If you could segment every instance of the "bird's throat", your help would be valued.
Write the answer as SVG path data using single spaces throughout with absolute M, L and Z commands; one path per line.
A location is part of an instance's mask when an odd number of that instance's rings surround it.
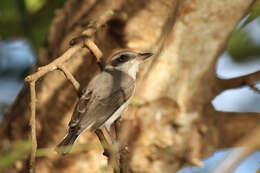
M 129 67 L 128 74 L 128 75 L 135 79 L 136 79 L 136 75 L 139 69 L 139 64 L 134 64 L 130 69 Z

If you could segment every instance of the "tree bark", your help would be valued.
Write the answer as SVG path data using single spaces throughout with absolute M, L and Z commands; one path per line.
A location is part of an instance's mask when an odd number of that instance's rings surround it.
M 227 113 L 215 111 L 211 104 L 211 100 L 223 90 L 248 84 L 243 82 L 232 85 L 219 80 L 216 76 L 215 68 L 217 60 L 225 48 L 226 43 L 232 31 L 238 23 L 248 12 L 254 0 L 235 0 L 223 1 L 201 0 L 138 0 L 115 0 L 111 1 L 103 0 L 91 0 L 87 1 L 67 0 L 64 8 L 56 11 L 56 16 L 51 26 L 47 46 L 40 51 L 39 59 L 34 71 L 39 67 L 49 63 L 68 49 L 70 40 L 78 35 L 92 23 L 101 20 L 103 15 L 115 8 L 114 18 L 108 21 L 107 25 L 100 27 L 94 37 L 95 42 L 103 52 L 104 58 L 108 60 L 110 54 L 119 48 L 133 49 L 142 52 L 154 52 L 155 56 L 150 61 L 145 63 L 139 73 L 135 99 L 139 105 L 131 105 L 122 117 L 119 130 L 119 142 L 128 148 L 129 164 L 134 172 L 165 173 L 175 172 L 186 165 L 191 165 L 201 166 L 201 159 L 211 154 L 218 148 L 232 147 L 234 143 L 256 126 L 260 120 L 260 114 L 238 113 Z M 55 71 L 44 76 L 36 85 L 37 106 L 36 111 L 36 120 L 38 148 L 55 147 L 65 134 L 77 97 L 72 85 L 66 80 L 61 72 Z M 52 155 L 36 158 L 36 172 L 46 173 L 51 172 L 92 172 L 104 170 L 108 172 L 112 171 L 107 165 L 107 159 L 102 154 L 100 146 L 86 152 L 76 152 L 66 156 Z M 0 128 L 1 139 L 0 144 L 2 152 L 8 152 L 16 141 L 27 139 L 30 133 L 29 124 L 29 87 L 25 85 L 16 100 L 6 113 Z M 93 76 L 99 72 L 99 68 L 94 57 L 86 49 L 79 49 L 65 65 L 68 70 L 72 73 L 82 86 L 86 85 Z M 100 145 L 94 133 L 86 132 L 78 140 L 78 144 L 95 145 Z M 18 160 L 23 166 L 13 166 L 6 171 L 21 172 L 28 172 L 28 162 Z M 252 82 L 257 81 L 259 77 L 255 77 Z

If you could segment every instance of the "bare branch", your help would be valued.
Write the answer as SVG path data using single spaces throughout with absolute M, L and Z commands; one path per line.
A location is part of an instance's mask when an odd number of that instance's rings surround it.
M 74 87 L 76 91 L 77 92 L 78 92 L 80 88 L 80 84 L 79 83 L 74 77 L 66 68 L 64 65 L 59 65 L 58 67 L 64 74 L 67 79 L 71 82 Z
M 248 134 L 255 128 L 260 125 L 260 113 L 241 113 L 223 112 L 219 112 L 217 111 L 215 117 L 214 115 L 215 120 L 214 124 L 215 126 L 218 130 L 219 138 L 219 143 L 218 148 L 224 148 L 233 147 L 234 143 L 238 141 L 247 134 Z
M 56 70 L 58 66 L 62 64 L 72 57 L 72 55 L 78 51 L 81 47 L 82 46 L 76 45 L 75 46 L 67 50 L 64 54 L 53 61 L 49 64 L 45 66 L 41 67 L 39 67 L 37 72 L 33 74 L 26 77 L 25 80 L 27 82 L 35 81 L 37 80 L 44 75 L 49 72 Z
M 242 146 L 246 147 L 239 150 L 240 151 L 235 150 L 230 153 L 212 172 L 213 173 L 219 173 L 219 172 L 223 173 L 227 173 L 231 172 L 238 166 L 240 162 L 244 159 L 250 154 L 255 151 L 260 147 L 260 127 L 257 127 L 247 134 L 250 134 L 246 136 L 239 141 L 236 145 L 237 146 Z
M 96 135 L 98 136 L 99 140 L 101 143 L 104 149 L 104 153 L 103 154 L 108 157 L 108 161 L 109 165 L 111 165 L 114 171 L 114 173 L 120 173 L 120 166 L 119 159 L 120 157 L 118 149 L 118 145 L 116 145 L 114 144 L 113 146 L 108 143 L 103 133 L 100 129 L 99 129 L 95 131 Z
M 260 91 L 253 85 L 257 82 L 260 81 L 260 71 L 258 71 L 247 75 L 235 78 L 229 79 L 221 79 L 217 78 L 217 83 L 216 85 L 217 93 L 219 93 L 227 89 L 238 88 L 247 85 L 251 86 L 249 87 L 251 88 L 259 93 L 260 93 Z
M 82 32 L 82 35 L 86 35 L 89 37 L 93 36 L 99 28 L 112 18 L 114 14 L 114 10 L 120 9 L 122 2 L 121 0 L 112 2 L 105 0 L 103 0 L 103 1 L 99 3 L 93 8 L 88 16 L 87 20 L 90 24 L 91 22 L 91 28 L 89 25 L 86 30 Z M 54 61 L 47 65 L 39 68 L 37 72 L 33 74 L 26 77 L 25 80 L 27 82 L 35 81 L 44 75 L 49 72 L 57 69 L 59 65 L 60 65 L 72 57 L 72 55 L 80 49 L 83 48 L 79 45 L 75 45 L 67 50 L 63 55 L 55 59 Z M 101 50 L 100 52 L 95 44 L 95 43 L 90 40 L 87 39 L 86 45 L 93 53 L 97 58 L 98 62 L 102 56 Z M 102 7 L 103 11 L 99 9 Z
M 83 47 L 84 47 L 88 48 L 91 53 L 96 57 L 97 61 L 98 64 L 101 70 L 102 71 L 103 71 L 105 64 L 105 62 L 103 58 L 102 59 L 103 54 L 102 53 L 98 47 L 96 45 L 90 38 L 88 35 L 81 35 L 75 38 L 70 41 L 70 45 L 72 46 L 79 43 L 80 42 L 84 43 L 83 44 L 82 48 Z
M 88 39 L 85 41 L 85 44 L 88 49 L 89 47 L 89 49 L 96 58 L 98 62 L 100 62 L 103 55 L 101 51 L 100 50 L 92 40 Z
M 135 129 L 132 122 L 130 121 L 124 121 L 124 122 L 120 119 L 118 119 L 114 124 L 116 134 L 116 138 L 119 146 L 120 156 L 120 171 L 124 173 L 131 173 L 133 172 L 131 168 L 129 163 L 131 159 L 131 154 L 130 156 L 131 149 L 130 149 L 133 144 L 134 139 L 136 139 L 138 134 L 140 134 L 133 130 Z M 130 142 L 129 140 L 130 138 Z
M 30 162 L 30 168 L 29 166 L 30 171 L 28 172 L 33 173 L 35 172 L 35 159 L 37 147 L 36 129 L 35 115 L 36 113 L 36 98 L 35 85 L 35 81 L 31 81 L 30 84 L 30 95 L 31 99 L 30 101 L 31 117 L 30 122 L 31 130 L 31 134 L 32 146 Z

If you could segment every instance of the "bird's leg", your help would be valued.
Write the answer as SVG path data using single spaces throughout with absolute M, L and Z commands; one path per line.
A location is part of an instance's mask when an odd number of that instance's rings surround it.
M 105 126 L 105 128 L 110 137 L 110 138 L 112 142 L 112 144 L 115 144 L 116 142 L 116 140 L 113 136 L 110 130 L 110 127 Z
M 114 126 L 116 139 L 119 139 L 119 131 L 121 122 L 121 118 L 120 117 L 115 121 Z

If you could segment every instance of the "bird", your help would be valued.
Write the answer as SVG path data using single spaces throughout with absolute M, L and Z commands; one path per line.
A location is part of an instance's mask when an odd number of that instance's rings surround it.
M 111 60 L 105 65 L 104 69 L 100 73 L 93 77 L 87 86 L 82 90 L 82 94 L 77 102 L 73 112 L 72 117 L 69 123 L 69 128 L 67 134 L 63 139 L 57 146 L 56 151 L 64 155 L 69 153 L 73 144 L 82 133 L 87 130 L 93 131 L 104 128 L 107 132 L 111 139 L 112 143 L 116 142 L 110 130 L 111 124 L 120 117 L 122 113 L 129 105 L 130 101 L 134 94 L 136 85 L 136 75 L 138 71 L 140 64 L 153 55 L 152 53 L 138 53 L 134 51 L 128 50 L 124 50 L 113 54 Z

